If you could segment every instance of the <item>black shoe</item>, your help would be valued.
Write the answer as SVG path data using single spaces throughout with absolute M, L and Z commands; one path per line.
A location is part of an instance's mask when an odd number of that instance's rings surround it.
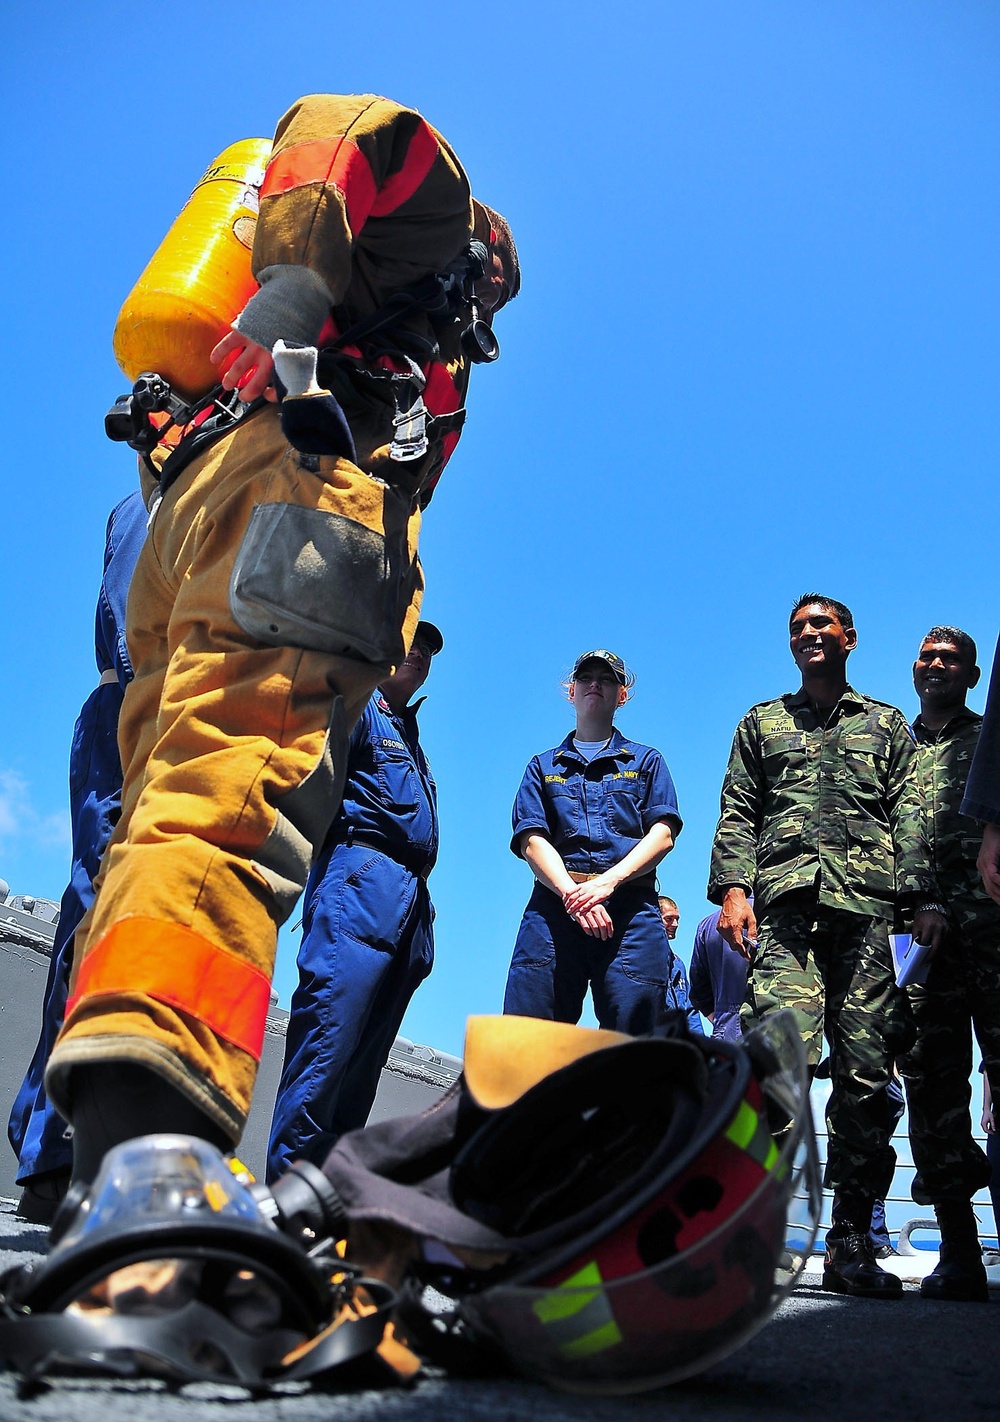
M 989 1302 L 989 1287 L 985 1268 L 980 1261 L 946 1259 L 943 1247 L 942 1257 L 935 1269 L 920 1282 L 920 1294 L 924 1298 L 940 1301 L 971 1302 Z
M 866 1231 L 858 1230 L 834 1234 L 834 1230 L 827 1236 L 827 1250 L 823 1275 L 823 1289 L 856 1297 L 879 1298 L 897 1298 L 902 1296 L 903 1287 L 900 1279 L 882 1269 L 875 1260 L 873 1247 Z
M 34 1224 L 47 1225 L 51 1223 L 68 1188 L 71 1170 L 68 1167 L 43 1173 L 29 1179 L 24 1186 L 15 1214 L 17 1219 Z
M 877 1246 L 873 1248 L 873 1252 L 875 1260 L 882 1260 L 892 1258 L 899 1257 L 898 1250 L 890 1243 Z
M 920 1292 L 922 1297 L 939 1301 L 975 1302 L 989 1302 L 989 1288 L 978 1236 L 978 1229 L 971 1202 L 948 1202 L 934 1207 L 941 1233 L 940 1260 L 934 1270 L 921 1281 Z

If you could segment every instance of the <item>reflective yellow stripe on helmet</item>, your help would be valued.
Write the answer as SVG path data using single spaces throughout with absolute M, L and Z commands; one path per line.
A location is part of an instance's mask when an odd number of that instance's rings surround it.
M 623 1340 L 602 1286 L 603 1282 L 597 1262 L 592 1261 L 576 1274 L 565 1280 L 555 1289 L 532 1305 L 533 1311 L 545 1328 L 552 1343 L 567 1358 L 585 1357 L 607 1350 Z
M 762 1117 L 744 1099 L 725 1133 L 727 1139 L 749 1155 L 767 1171 L 773 1171 L 779 1159 L 779 1151 Z

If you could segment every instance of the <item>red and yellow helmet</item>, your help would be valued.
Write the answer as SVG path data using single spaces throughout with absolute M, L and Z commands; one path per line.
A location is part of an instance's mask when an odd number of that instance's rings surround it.
M 569 1390 L 614 1393 L 637 1391 L 690 1375 L 731 1351 L 763 1325 L 801 1269 L 815 1236 L 821 1198 L 803 1049 L 790 1014 L 777 1014 L 740 1045 L 696 1037 L 678 1022 L 675 1034 L 635 1038 L 524 1018 L 470 1020 L 463 1081 L 449 1099 L 413 1122 L 388 1122 L 342 1140 L 324 1171 L 346 1200 L 352 1221 L 390 1221 L 424 1238 L 424 1265 L 412 1269 L 437 1329 L 457 1329 L 500 1353 L 519 1370 Z

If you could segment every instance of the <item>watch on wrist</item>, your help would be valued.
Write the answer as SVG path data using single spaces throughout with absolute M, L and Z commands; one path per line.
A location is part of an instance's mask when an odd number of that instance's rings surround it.
M 943 917 L 947 917 L 947 910 L 945 905 L 939 902 L 933 901 L 925 901 L 917 904 L 914 909 L 914 915 L 926 912 L 933 912 L 938 914 Z

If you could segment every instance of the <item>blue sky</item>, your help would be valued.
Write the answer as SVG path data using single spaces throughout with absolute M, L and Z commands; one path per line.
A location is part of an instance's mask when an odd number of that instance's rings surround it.
M 636 697 L 619 718 L 624 733 L 663 749 L 676 781 L 686 828 L 660 879 L 682 908 L 682 953 L 701 914 L 719 789 L 735 723 L 751 703 L 796 685 L 785 632 L 792 597 L 815 586 L 852 604 L 861 635 L 851 680 L 867 692 L 915 711 L 909 668 L 922 633 L 933 622 L 955 622 L 977 637 L 987 666 L 997 631 L 995 584 L 1000 182 L 1000 10 L 986 0 L 684 0 L 468 7 L 441 0 L 433 8 L 174 1 L 168 8 L 95 3 L 6 6 L 3 129 L 8 170 L 2 301 L 8 404 L 3 548 L 4 688 L 0 704 L 0 873 L 16 891 L 59 897 L 67 871 L 66 761 L 74 717 L 93 683 L 92 622 L 107 511 L 134 485 L 131 454 L 103 438 L 103 412 L 124 386 L 110 347 L 117 308 L 208 162 L 236 137 L 270 134 L 284 108 L 306 91 L 377 91 L 413 104 L 451 139 L 481 196 L 508 214 L 523 254 L 523 295 L 497 322 L 504 358 L 474 379 L 467 430 L 425 521 L 426 611 L 445 631 L 421 724 L 442 797 L 443 847 L 431 887 L 438 911 L 437 967 L 409 1010 L 406 1035 L 458 1052 L 467 1013 L 497 1010 L 530 874 L 507 850 L 510 805 L 526 760 L 570 729 L 559 683 L 581 649 L 607 644 L 636 669 Z M 285 1000 L 294 981 L 294 937 L 283 934 L 276 980 Z

